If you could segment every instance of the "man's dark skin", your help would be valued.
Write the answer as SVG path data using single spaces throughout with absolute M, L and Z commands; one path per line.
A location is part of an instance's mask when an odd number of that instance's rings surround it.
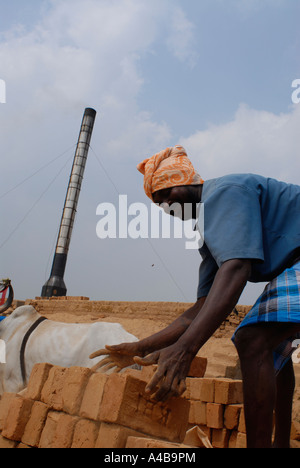
M 135 362 L 143 366 L 157 364 L 157 371 L 145 389 L 158 401 L 164 401 L 173 396 L 180 396 L 186 389 L 185 382 L 191 363 L 198 352 L 225 320 L 235 307 L 251 273 L 252 260 L 234 259 L 226 262 L 219 268 L 208 296 L 199 298 L 195 304 L 163 331 L 135 343 L 127 343 L 108 347 L 102 354 L 110 355 L 102 362 L 110 367 L 116 366 L 120 369 Z M 276 427 L 274 448 L 290 448 L 291 417 L 295 380 L 292 361 L 290 361 L 276 378 L 273 361 L 273 350 L 283 341 L 300 331 L 300 324 L 267 323 L 244 327 L 237 332 L 235 342 L 240 359 L 244 389 L 244 401 L 248 448 L 272 448 L 273 412 L 275 408 L 276 414 Z M 202 185 L 196 186 L 181 186 L 159 191 L 153 194 L 153 201 L 157 204 L 167 203 L 170 207 L 173 203 L 180 203 L 184 212 L 184 203 L 193 204 L 193 217 L 196 218 L 197 204 L 201 201 Z

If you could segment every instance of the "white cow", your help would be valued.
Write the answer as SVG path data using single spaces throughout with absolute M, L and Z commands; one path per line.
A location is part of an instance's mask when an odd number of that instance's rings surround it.
M 107 345 L 138 341 L 136 337 L 129 333 L 118 323 L 99 322 L 82 324 L 56 322 L 49 320 L 44 321 L 29 335 L 24 352 L 25 372 L 26 377 L 24 382 L 21 370 L 21 360 L 20 360 L 22 344 L 24 350 L 24 338 L 31 327 L 42 316 L 31 306 L 23 306 L 18 308 L 9 316 L 0 322 L 0 337 L 2 348 L 5 344 L 5 351 L 6 363 L 0 363 L 0 394 L 7 392 L 17 393 L 25 388 L 34 365 L 45 362 L 64 367 L 78 366 L 91 368 L 104 357 L 92 359 L 88 356 Z

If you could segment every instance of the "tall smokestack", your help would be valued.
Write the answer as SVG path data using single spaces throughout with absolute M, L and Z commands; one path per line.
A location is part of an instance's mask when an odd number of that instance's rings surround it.
M 87 107 L 84 114 L 71 173 L 67 192 L 56 247 L 50 278 L 42 288 L 42 297 L 66 296 L 67 290 L 64 280 L 64 276 L 73 227 L 83 178 L 91 139 L 96 116 L 96 110 Z

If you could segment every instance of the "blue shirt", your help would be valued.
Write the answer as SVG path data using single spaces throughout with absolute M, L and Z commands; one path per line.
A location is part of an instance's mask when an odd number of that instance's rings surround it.
M 233 174 L 219 178 L 206 181 L 203 187 L 201 203 L 204 207 L 204 244 L 199 250 L 202 257 L 199 273 L 198 298 L 208 295 L 218 269 L 223 263 L 231 259 L 253 259 L 250 282 L 262 282 L 269 281 L 282 272 L 300 247 L 300 186 L 285 183 L 273 179 L 251 174 Z

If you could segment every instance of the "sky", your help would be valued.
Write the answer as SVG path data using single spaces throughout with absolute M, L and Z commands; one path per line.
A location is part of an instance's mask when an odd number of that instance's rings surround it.
M 1 168 L 0 173 L 0 277 L 12 279 L 16 298 L 23 300 L 39 296 L 43 285 L 49 277 L 64 200 L 84 109 L 91 106 L 97 113 L 65 275 L 65 282 L 70 296 L 86 296 L 94 300 L 195 302 L 201 257 L 196 250 L 186 250 L 185 239 L 115 238 L 100 239 L 97 235 L 97 209 L 101 203 L 111 203 L 118 209 L 119 195 L 127 196 L 128 205 L 142 203 L 151 208 L 143 190 L 143 177 L 136 169 L 137 163 L 170 146 L 183 145 L 197 170 L 205 180 L 233 173 L 250 172 L 299 184 L 300 108 L 297 91 L 291 84 L 300 77 L 300 35 L 298 22 L 300 6 L 297 0 L 110 0 L 1 0 L 0 31 L 0 80 L 6 84 L 5 103 L 0 103 Z M 240 299 L 240 304 L 251 305 L 262 291 L 264 285 L 249 284 Z

